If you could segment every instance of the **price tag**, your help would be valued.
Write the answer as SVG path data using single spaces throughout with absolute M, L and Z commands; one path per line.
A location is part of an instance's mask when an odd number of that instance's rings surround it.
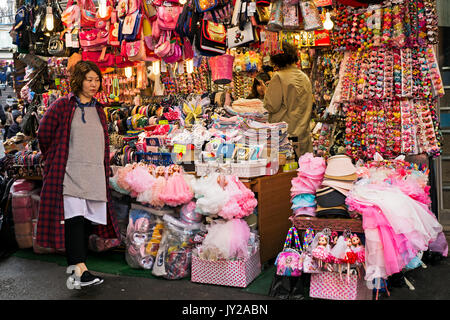
M 160 120 L 159 123 L 160 125 L 164 125 L 169 124 L 168 120 Z
M 186 150 L 186 145 L 174 144 L 173 152 L 177 154 L 181 153 L 184 154 L 185 154 L 187 149 Z

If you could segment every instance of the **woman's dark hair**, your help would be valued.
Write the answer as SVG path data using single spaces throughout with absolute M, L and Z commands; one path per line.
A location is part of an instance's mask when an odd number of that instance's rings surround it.
M 270 77 L 268 73 L 262 72 L 263 73 L 259 73 L 255 78 L 253 82 L 251 93 L 247 99 L 255 99 L 259 97 L 259 94 L 257 88 L 261 83 L 261 82 L 266 83 L 264 82 L 270 81 Z
M 72 74 L 71 72 L 70 85 L 71 89 L 74 94 L 77 95 L 82 92 L 83 82 L 86 78 L 86 74 L 90 72 L 90 71 L 94 71 L 98 76 L 100 80 L 100 86 L 98 91 L 100 92 L 102 89 L 102 74 L 98 66 L 94 62 L 88 61 L 80 61 L 74 66 Z
M 283 68 L 287 66 L 297 62 L 299 60 L 298 55 L 297 49 L 293 46 L 288 43 L 284 42 L 282 45 L 282 53 L 276 54 L 271 56 L 271 59 L 270 57 L 272 63 L 279 68 Z

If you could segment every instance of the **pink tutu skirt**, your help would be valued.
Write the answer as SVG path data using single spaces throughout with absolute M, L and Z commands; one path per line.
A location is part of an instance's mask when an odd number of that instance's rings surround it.
M 175 173 L 167 179 L 167 183 L 162 194 L 161 194 L 159 198 L 168 205 L 174 207 L 187 203 L 192 199 L 194 195 L 185 180 L 180 173 Z

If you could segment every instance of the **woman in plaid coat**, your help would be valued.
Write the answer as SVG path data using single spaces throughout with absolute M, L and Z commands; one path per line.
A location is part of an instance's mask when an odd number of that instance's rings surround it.
M 104 282 L 101 278 L 91 274 L 85 265 L 89 234 L 94 233 L 103 238 L 121 238 L 112 209 L 109 185 L 109 139 L 105 114 L 102 105 L 93 97 L 101 89 L 102 75 L 97 65 L 88 61 L 79 61 L 72 72 L 70 83 L 72 93 L 55 101 L 47 110 L 40 123 L 38 134 L 39 145 L 45 162 L 36 237 L 37 245 L 47 248 L 65 249 L 69 266 L 76 266 L 69 269 L 74 271 L 75 288 Z

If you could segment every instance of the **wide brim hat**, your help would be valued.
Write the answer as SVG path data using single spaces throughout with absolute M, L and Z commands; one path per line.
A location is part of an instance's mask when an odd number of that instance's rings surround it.
M 353 164 L 351 158 L 345 155 L 336 155 L 328 158 L 327 163 L 327 167 L 325 171 L 324 177 L 326 178 L 340 180 L 353 181 L 357 179 L 356 168 Z
M 345 202 L 346 196 L 339 191 L 331 187 L 325 187 L 318 190 L 317 190 L 316 194 L 316 198 L 317 204 L 321 206 L 322 207 L 333 207 L 345 205 Z
M 294 210 L 294 216 L 302 216 L 300 215 L 306 216 L 310 216 L 314 217 L 316 214 L 316 208 L 314 207 L 303 207 Z
M 322 183 L 322 187 L 330 187 L 340 192 L 344 195 L 347 196 L 350 190 L 352 190 L 353 186 L 353 182 L 349 181 L 342 181 L 331 179 L 324 179 Z
M 350 216 L 346 207 L 344 206 L 329 207 L 329 208 L 325 207 L 317 206 L 316 211 L 316 217 L 321 218 L 350 218 Z

